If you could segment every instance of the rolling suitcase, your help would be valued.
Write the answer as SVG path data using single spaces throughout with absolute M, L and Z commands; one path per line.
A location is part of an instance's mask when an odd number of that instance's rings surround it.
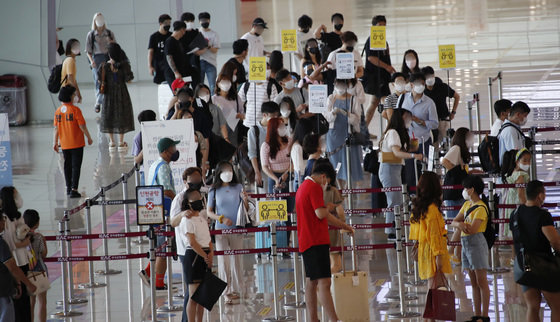
M 346 322 L 355 322 L 370 321 L 368 298 L 368 282 L 367 273 L 362 271 L 357 271 L 357 257 L 355 247 L 353 247 L 352 254 L 352 259 L 354 264 L 355 270 L 349 272 L 345 270 L 344 257 L 344 251 L 342 251 L 342 272 L 333 274 L 332 281 L 331 291 L 337 315 L 340 320 Z M 343 235 L 341 230 L 341 235 L 342 245 L 344 245 Z M 355 244 L 352 237 L 352 245 L 355 246 Z

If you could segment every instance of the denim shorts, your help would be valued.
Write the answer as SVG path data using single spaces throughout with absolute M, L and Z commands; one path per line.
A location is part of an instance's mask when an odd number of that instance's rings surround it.
M 475 234 L 461 237 L 462 253 L 462 265 L 463 269 L 475 270 L 480 269 L 489 269 L 488 256 L 489 254 L 488 245 L 484 236 L 483 233 L 480 232 Z

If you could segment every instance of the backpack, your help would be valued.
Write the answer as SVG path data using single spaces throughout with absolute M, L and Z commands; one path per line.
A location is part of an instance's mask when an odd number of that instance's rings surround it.
M 60 65 L 55 65 L 51 70 L 51 72 L 49 78 L 47 82 L 47 87 L 50 93 L 58 93 L 60 90 L 62 82 L 66 81 L 68 76 L 66 75 L 63 81 L 62 81 L 61 80 L 62 64 L 58 64 Z
M 524 135 L 522 131 L 511 123 L 508 122 L 503 124 L 497 136 L 492 136 L 486 135 L 484 139 L 478 147 L 479 158 L 482 166 L 483 170 L 489 173 L 489 174 L 500 173 L 501 170 L 499 162 L 499 136 L 504 129 L 508 127 L 514 127 L 524 139 L 524 144 L 527 149 L 531 148 L 533 144 L 532 140 Z
M 490 211 L 489 212 L 488 202 L 488 198 L 484 195 L 483 195 L 481 200 L 485 203 L 485 208 L 488 218 L 486 229 L 483 234 L 485 238 L 488 245 L 488 248 L 491 249 L 496 239 L 496 229 L 495 224 L 492 223 L 493 217 Z M 470 208 L 466 211 L 465 217 L 467 217 L 473 211 L 479 207 L 481 206 L 479 205 L 475 205 Z
M 447 186 L 448 185 L 462 185 L 463 180 L 468 176 L 468 174 L 462 165 L 457 165 L 451 169 L 446 173 L 444 177 L 444 181 L 443 185 Z M 462 200 L 462 189 L 447 189 L 443 191 L 443 200 Z
M 235 155 L 235 162 L 239 165 L 240 169 L 244 175 L 247 180 L 250 184 L 255 182 L 255 172 L 252 165 L 251 161 L 248 155 L 248 138 L 245 138 L 241 144 L 237 148 Z M 253 126 L 255 132 L 255 136 L 257 145 L 257 159 L 260 164 L 260 150 L 259 141 L 260 131 L 257 125 Z

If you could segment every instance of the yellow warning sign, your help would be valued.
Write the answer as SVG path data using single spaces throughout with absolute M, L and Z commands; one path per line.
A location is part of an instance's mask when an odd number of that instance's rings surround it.
M 386 49 L 386 27 L 384 26 L 373 26 L 371 27 L 370 36 L 370 49 L 375 49 L 379 50 L 382 49 Z
M 439 67 L 442 69 L 449 69 L 456 68 L 456 58 L 455 45 L 439 45 L 438 47 L 439 59 Z
M 288 29 L 286 30 L 282 30 L 281 33 L 282 44 L 281 48 L 282 52 L 295 52 L 298 50 L 296 29 Z
M 262 81 L 266 81 L 266 57 L 250 57 L 249 62 L 249 81 L 258 82 Z
M 273 200 L 271 201 L 258 201 L 258 208 L 259 220 L 260 222 L 275 221 L 288 221 L 287 200 Z

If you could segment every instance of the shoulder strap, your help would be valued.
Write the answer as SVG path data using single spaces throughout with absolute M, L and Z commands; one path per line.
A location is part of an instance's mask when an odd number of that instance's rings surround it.
M 257 125 L 255 125 L 253 126 L 255 133 L 255 141 L 257 153 L 257 159 L 260 165 L 260 143 L 259 145 L 260 139 L 260 130 Z
M 303 103 L 305 103 L 305 98 L 303 94 L 303 88 L 299 88 L 300 93 L 302 97 Z
M 154 170 L 154 175 L 152 179 L 151 185 L 155 185 L 156 184 L 156 180 L 157 178 L 158 172 L 163 163 L 164 162 L 160 162 L 156 167 L 155 172 Z
M 245 100 L 247 101 L 247 94 L 249 90 L 250 86 L 251 83 L 248 81 L 244 84 L 243 91 L 244 89 L 245 98 L 246 96 Z
M 402 108 L 406 93 L 401 94 L 398 98 L 397 96 L 398 104 L 398 109 Z M 399 99 L 400 97 L 400 101 Z

